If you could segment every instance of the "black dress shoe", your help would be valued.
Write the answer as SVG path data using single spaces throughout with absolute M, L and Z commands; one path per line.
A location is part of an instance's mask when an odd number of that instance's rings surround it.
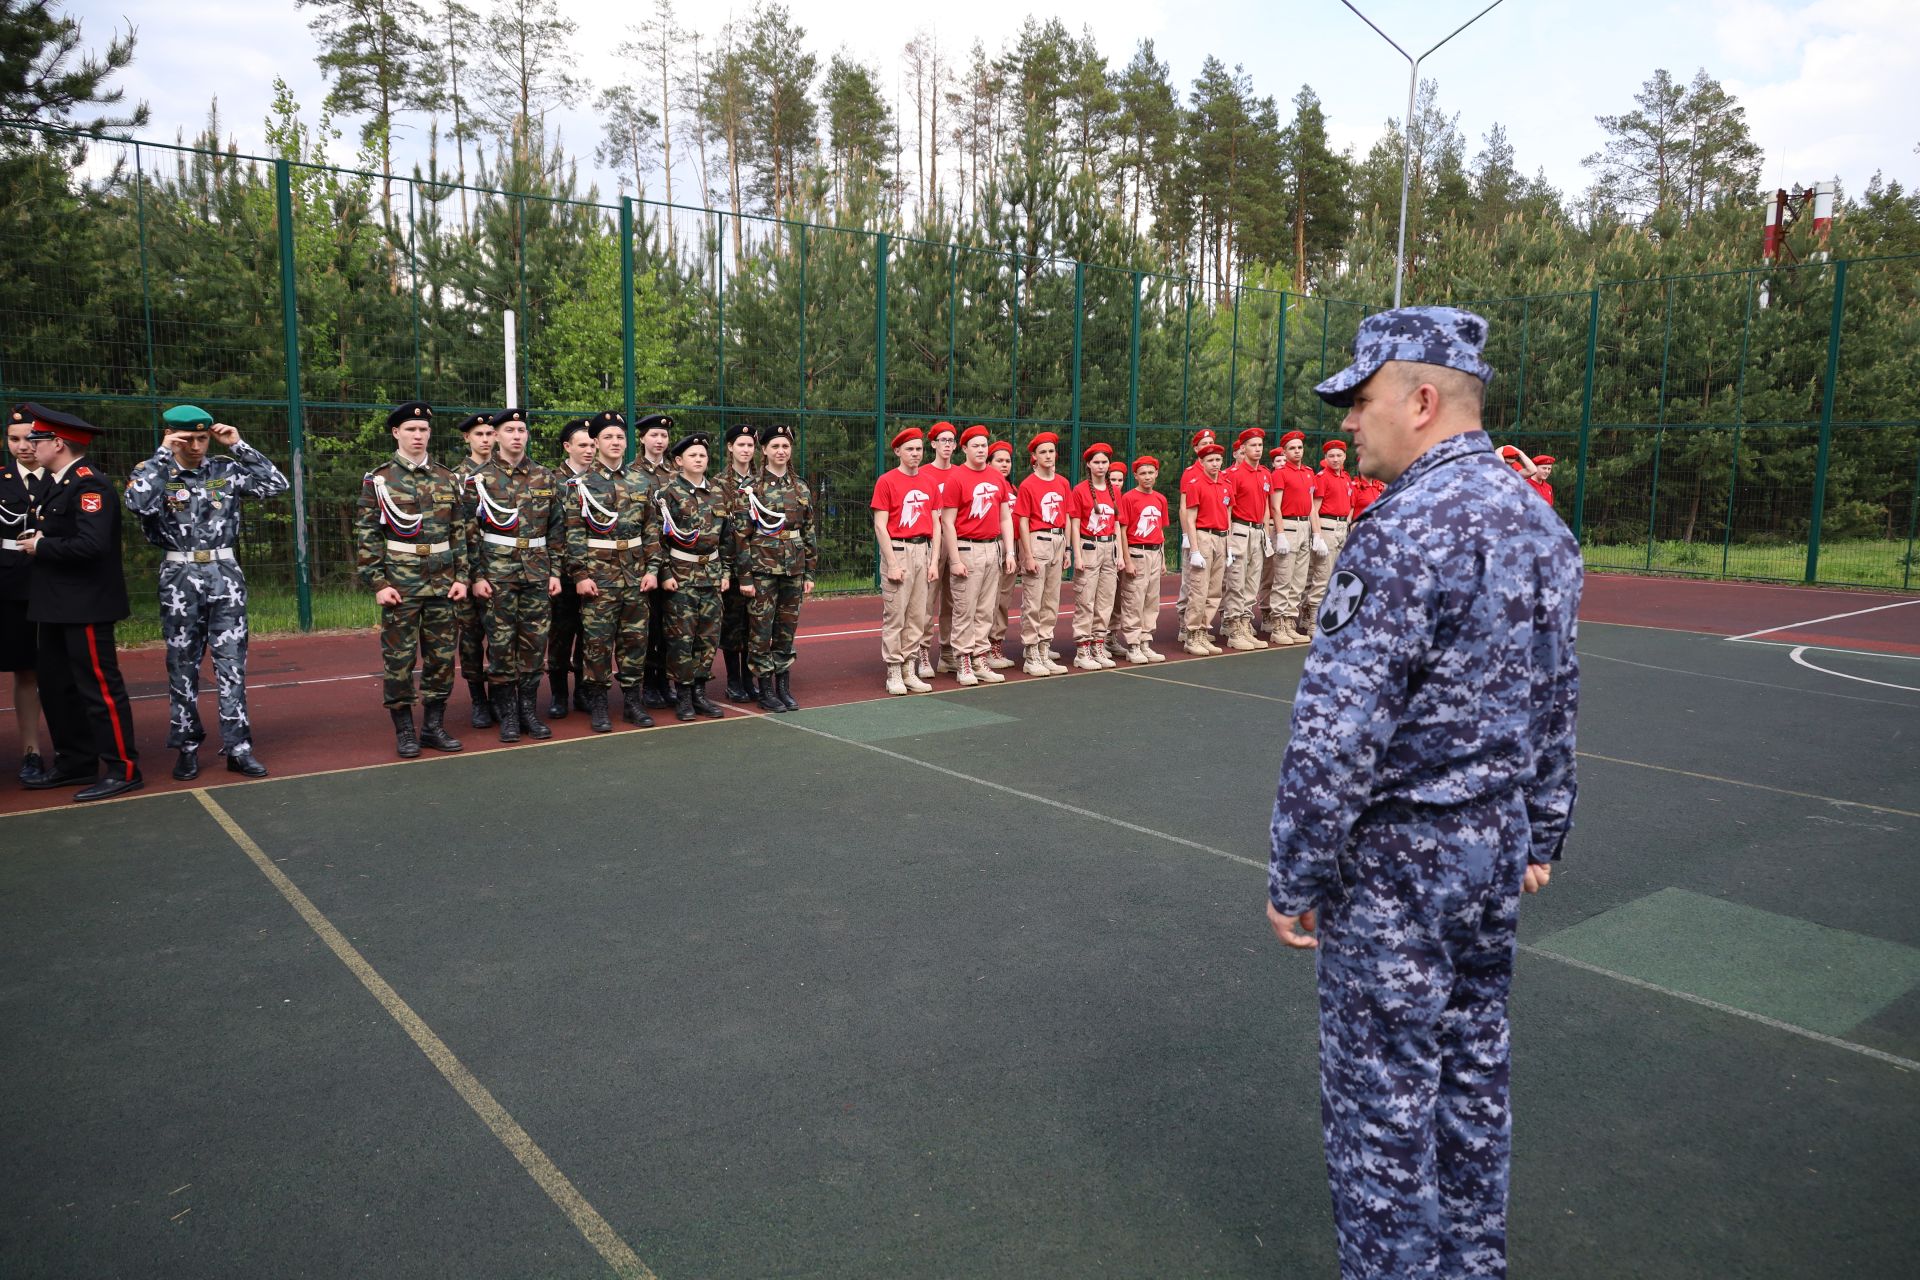
M 228 771 L 249 777 L 258 778 L 268 776 L 269 770 L 254 757 L 249 747 L 238 747 L 228 751 L 226 765 Z
M 89 784 L 97 781 L 97 773 L 92 771 L 78 771 L 60 772 L 49 770 L 45 770 L 31 777 L 22 780 L 24 788 L 32 790 L 51 789 Z
M 171 777 L 177 780 L 186 781 L 196 779 L 200 771 L 198 759 L 197 746 L 180 749 Z
M 24 783 L 30 778 L 44 771 L 44 761 L 38 752 L 29 751 L 24 754 L 17 778 Z
M 142 789 L 144 785 L 143 776 L 137 771 L 127 778 L 105 777 L 75 794 L 74 800 L 81 803 L 105 799 Z

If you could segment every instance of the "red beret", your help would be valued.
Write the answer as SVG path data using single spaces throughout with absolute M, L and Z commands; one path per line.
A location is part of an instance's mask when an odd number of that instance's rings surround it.
M 959 442 L 963 446 L 973 438 L 991 439 L 991 433 L 985 425 L 976 424 L 968 427 L 960 433 Z
M 1264 432 L 1258 428 L 1249 428 L 1239 433 L 1235 440 L 1234 446 L 1236 450 L 1242 447 L 1250 440 L 1263 439 Z
M 1305 439 L 1304 433 L 1297 430 L 1293 430 L 1282 435 L 1279 442 L 1282 447 L 1291 442 L 1298 441 L 1304 443 Z
M 927 431 L 927 437 L 931 440 L 944 433 L 953 434 L 958 430 L 953 423 L 946 421 L 940 421 L 933 424 Z
M 924 439 L 924 432 L 918 427 L 907 427 L 896 434 L 890 441 L 890 448 L 897 449 L 906 443 L 918 441 Z
M 1498 452 L 1503 457 L 1510 460 L 1521 456 L 1521 450 L 1515 446 L 1511 445 L 1501 446 Z
M 1013 447 L 1011 443 L 1007 441 L 1002 440 L 992 442 L 989 451 L 989 457 L 996 453 L 1004 451 L 1011 456 L 1013 452 Z
M 1151 468 L 1158 470 L 1160 466 L 1158 459 L 1151 455 L 1142 455 L 1133 462 L 1132 469 L 1136 474 L 1143 469 Z
M 1550 455 L 1537 455 L 1531 460 L 1537 465 L 1549 465 L 1555 463 L 1555 458 Z
M 1341 439 L 1332 439 L 1323 443 L 1321 450 L 1323 456 L 1334 451 L 1346 452 L 1350 449 L 1348 442 Z
M 1036 434 L 1030 441 L 1028 445 L 1028 451 L 1030 455 L 1040 446 L 1049 444 L 1058 445 L 1059 436 L 1050 430 Z
M 1097 455 L 1106 456 L 1111 459 L 1112 447 L 1104 443 L 1094 443 L 1086 448 L 1083 452 L 1083 461 L 1090 461 Z
M 1196 448 L 1196 458 L 1218 455 L 1223 456 L 1226 452 L 1225 448 L 1217 443 L 1210 440 Z
M 1215 442 L 1215 433 L 1210 429 L 1201 429 L 1195 433 L 1192 442 L 1196 452 L 1201 446 Z

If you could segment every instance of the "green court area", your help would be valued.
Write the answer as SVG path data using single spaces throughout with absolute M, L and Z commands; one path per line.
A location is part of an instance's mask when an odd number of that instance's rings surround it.
M 0 1066 L 15 1192 L 0 1209 L 0 1274 L 11 1276 L 1322 1276 L 1336 1270 L 1320 1137 L 1312 960 L 1280 949 L 1263 921 L 1266 822 L 1302 655 L 1297 649 L 876 702 L 0 818 Z M 1586 624 L 1578 827 L 1552 887 L 1524 904 L 1514 1010 L 1513 1274 L 1536 1276 L 1895 1276 L 1920 1248 L 1910 1189 L 1920 1184 L 1919 692 L 1832 678 L 1769 649 L 1690 634 Z

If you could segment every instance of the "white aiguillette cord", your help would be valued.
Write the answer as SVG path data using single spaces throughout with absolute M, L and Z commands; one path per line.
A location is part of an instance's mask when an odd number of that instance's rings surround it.
M 396 503 L 384 476 L 376 474 L 373 479 L 377 500 L 388 523 L 396 532 L 410 536 L 417 534 L 423 522 L 424 514 L 409 514 L 400 509 Z
M 750 501 L 751 510 L 762 532 L 773 533 L 783 528 L 787 521 L 787 514 L 783 511 L 776 513 L 761 503 L 754 491 L 749 487 L 746 491 Z
M 476 473 L 471 478 L 483 515 L 490 524 L 502 528 L 509 528 L 517 524 L 520 514 L 520 506 L 508 510 L 492 499 L 486 488 L 483 477 Z

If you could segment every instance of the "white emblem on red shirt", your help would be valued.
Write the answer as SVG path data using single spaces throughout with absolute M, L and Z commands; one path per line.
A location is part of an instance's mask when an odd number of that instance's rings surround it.
M 1141 509 L 1132 538 L 1143 540 L 1149 540 L 1160 525 L 1161 513 L 1157 506 L 1148 506 Z
M 901 523 L 903 527 L 911 528 L 917 525 L 931 496 L 921 489 L 911 489 L 903 496 L 902 505 Z
M 1042 499 L 1040 506 L 1040 518 L 1049 525 L 1054 525 L 1059 522 L 1060 510 L 1065 495 L 1057 491 L 1047 493 Z
M 980 482 L 974 486 L 969 515 L 972 519 L 984 519 L 990 515 L 999 492 L 999 486 L 990 482 Z

